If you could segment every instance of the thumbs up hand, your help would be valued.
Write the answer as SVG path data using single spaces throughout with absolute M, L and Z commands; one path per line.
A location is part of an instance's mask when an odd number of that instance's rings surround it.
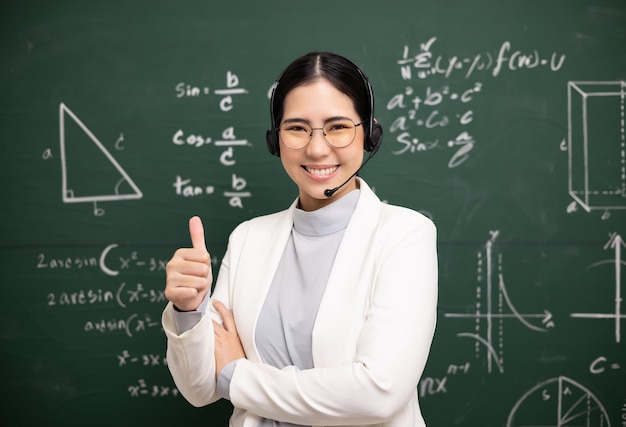
M 166 266 L 166 280 L 165 297 L 174 304 L 176 308 L 182 311 L 191 311 L 196 310 L 210 290 L 212 279 L 211 259 L 206 247 L 202 222 L 199 217 L 195 216 L 189 220 L 189 230 L 192 244 L 192 248 L 181 248 L 177 250 Z

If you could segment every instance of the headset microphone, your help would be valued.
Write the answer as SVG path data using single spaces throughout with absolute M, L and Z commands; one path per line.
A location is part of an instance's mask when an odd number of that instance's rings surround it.
M 358 174 L 358 173 L 373 156 L 374 153 L 375 155 L 375 151 L 372 151 L 369 156 L 355 172 L 344 182 L 343 183 L 336 187 L 331 189 L 327 189 L 324 191 L 324 195 L 328 198 L 332 197 L 338 190 L 349 182 L 352 178 Z

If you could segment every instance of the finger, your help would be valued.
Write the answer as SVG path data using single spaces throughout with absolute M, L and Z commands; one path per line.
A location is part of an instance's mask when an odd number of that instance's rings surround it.
M 209 264 L 211 260 L 209 253 L 206 249 L 180 248 L 176 250 L 174 255 L 166 264 L 166 271 L 172 271 L 185 272 L 187 268 L 191 266 L 191 263 L 198 263 Z
M 166 278 L 166 285 L 173 290 L 176 289 L 189 289 L 188 293 L 192 290 L 198 293 L 204 291 L 209 285 L 206 276 L 193 275 L 187 274 L 178 274 L 176 273 L 171 275 L 171 277 Z
M 176 257 L 169 261 L 165 266 L 167 274 L 173 278 L 186 275 L 195 276 L 203 278 L 207 278 L 211 273 L 210 258 L 208 252 L 205 250 L 189 249 L 179 249 L 176 254 Z
M 229 332 L 236 332 L 236 328 L 234 320 L 232 313 L 222 302 L 218 300 L 214 300 L 213 303 L 214 306 L 222 318 L 223 324 L 224 329 Z
M 214 320 L 212 320 L 212 321 L 214 328 L 214 334 L 218 337 L 220 337 L 222 332 L 224 329 L 222 325 Z
M 178 287 L 168 291 L 168 296 L 169 296 L 176 301 L 188 301 L 194 299 L 198 294 L 198 290 L 194 288 L 190 287 Z
M 202 249 L 206 250 L 203 225 L 201 219 L 197 216 L 193 216 L 189 221 L 189 230 L 191 238 L 193 249 Z

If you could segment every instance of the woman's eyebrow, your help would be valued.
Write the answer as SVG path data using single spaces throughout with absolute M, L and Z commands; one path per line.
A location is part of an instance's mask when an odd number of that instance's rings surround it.
M 342 120 L 346 120 L 344 119 L 353 120 L 349 117 L 345 116 L 334 116 L 327 119 L 326 119 L 324 123 L 331 122 L 329 121 Z
M 309 124 L 309 122 L 303 119 L 297 118 L 290 118 L 284 120 L 283 123 L 304 123 Z
M 283 123 L 305 123 L 310 125 L 310 122 L 306 120 L 299 118 L 290 118 L 284 120 Z M 335 116 L 328 118 L 322 123 L 327 123 L 332 121 L 349 119 L 350 120 L 354 120 L 349 117 L 345 116 Z

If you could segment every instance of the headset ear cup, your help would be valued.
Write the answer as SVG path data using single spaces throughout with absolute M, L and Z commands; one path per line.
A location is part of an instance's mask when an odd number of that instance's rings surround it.
M 373 125 L 367 142 L 366 150 L 371 152 L 372 156 L 377 152 L 381 144 L 383 131 L 382 126 L 378 123 L 373 123 Z
M 270 129 L 266 131 L 266 141 L 267 147 L 270 153 L 275 156 L 280 157 L 280 151 L 278 142 L 277 131 L 276 129 Z

